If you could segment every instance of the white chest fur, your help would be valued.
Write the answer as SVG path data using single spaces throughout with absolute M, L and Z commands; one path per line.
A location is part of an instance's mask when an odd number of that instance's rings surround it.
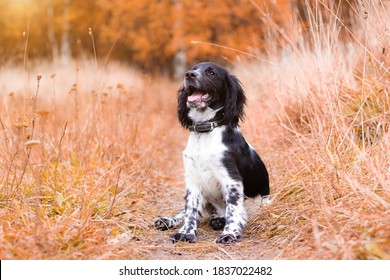
M 217 178 L 221 175 L 221 170 L 224 170 L 222 162 L 223 155 L 227 148 L 222 142 L 222 133 L 225 128 L 223 127 L 217 127 L 212 132 L 206 133 L 191 133 L 189 137 L 188 143 L 183 153 L 183 158 L 184 162 L 186 183 L 189 188 L 200 191 L 205 196 L 212 200 L 221 198 L 221 187 Z

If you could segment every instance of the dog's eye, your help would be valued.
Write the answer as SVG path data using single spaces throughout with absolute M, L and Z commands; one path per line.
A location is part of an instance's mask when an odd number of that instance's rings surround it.
M 210 69 L 211 70 L 207 70 L 206 73 L 207 75 L 211 75 L 214 76 L 215 74 L 215 72 L 214 71 Z

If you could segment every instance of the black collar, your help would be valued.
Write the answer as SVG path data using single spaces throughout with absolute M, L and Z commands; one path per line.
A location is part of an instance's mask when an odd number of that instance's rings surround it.
M 204 133 L 211 132 L 214 128 L 219 126 L 219 123 L 215 121 L 211 122 L 202 122 L 196 123 L 194 124 L 189 126 L 189 130 L 192 132 Z
M 221 110 L 225 107 L 223 106 L 215 110 L 216 114 L 213 118 L 208 121 L 194 123 L 188 127 L 191 132 L 206 133 L 213 131 L 213 129 L 223 124 L 222 121 L 224 113 Z

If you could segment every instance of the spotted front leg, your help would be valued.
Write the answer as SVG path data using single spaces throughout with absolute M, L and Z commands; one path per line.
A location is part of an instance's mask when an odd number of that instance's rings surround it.
M 247 216 L 246 211 L 244 207 L 244 203 L 243 186 L 241 183 L 231 184 L 226 186 L 226 205 L 225 224 L 224 229 L 221 235 L 217 238 L 216 243 L 231 243 L 236 242 L 241 240 L 243 235 L 243 231 L 246 225 Z
M 200 220 L 204 207 L 204 203 L 202 195 L 199 192 L 187 190 L 186 197 L 186 203 L 184 213 L 184 224 L 179 231 L 172 235 L 172 241 L 174 242 L 181 241 L 188 242 L 192 243 L 196 241 L 197 237 L 199 220 Z

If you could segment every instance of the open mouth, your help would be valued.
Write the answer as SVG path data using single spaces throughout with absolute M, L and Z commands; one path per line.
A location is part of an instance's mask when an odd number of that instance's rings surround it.
M 206 102 L 211 99 L 211 96 L 206 92 L 200 90 L 192 86 L 189 87 L 190 94 L 187 98 L 187 101 L 192 104 L 197 104 L 202 102 Z

